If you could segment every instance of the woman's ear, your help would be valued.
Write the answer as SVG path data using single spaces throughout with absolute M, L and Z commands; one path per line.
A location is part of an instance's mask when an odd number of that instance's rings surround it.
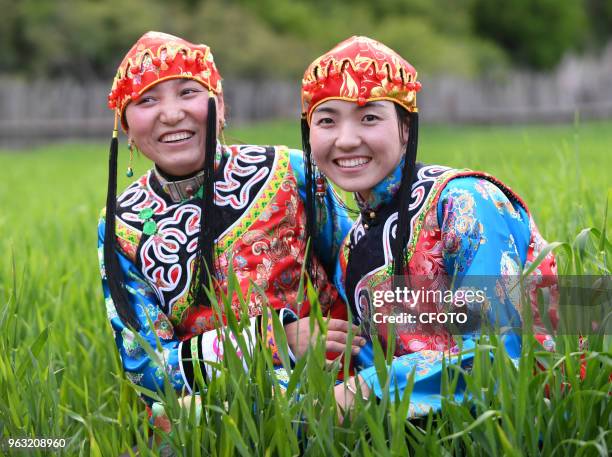
M 121 115 L 120 120 L 119 118 L 120 125 L 125 126 L 124 130 L 125 134 L 129 137 L 129 130 L 128 113 L 128 109 L 130 105 L 128 103 L 128 105 Z
M 223 96 L 222 94 L 220 95 L 214 97 L 216 97 L 217 107 L 217 126 L 218 132 L 217 130 L 218 135 L 225 125 L 225 109 Z
M 407 118 L 406 121 L 401 123 L 401 127 L 402 131 L 400 133 L 400 138 L 402 141 L 402 145 L 405 147 L 407 145 L 409 137 L 409 121 Z

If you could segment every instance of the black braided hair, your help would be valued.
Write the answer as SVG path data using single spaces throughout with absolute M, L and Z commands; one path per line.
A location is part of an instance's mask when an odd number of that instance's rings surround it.
M 316 224 L 316 216 L 315 183 L 315 173 L 314 164 L 312 160 L 311 149 L 309 139 L 310 131 L 307 120 L 304 116 L 301 120 L 302 145 L 304 157 L 305 188 L 306 194 L 306 233 L 307 237 L 310 241 L 310 247 L 305 260 L 307 269 L 313 281 L 316 277 L 316 268 L 315 264 L 312 260 L 317 244 L 317 236 L 315 228 Z
M 129 305 L 128 297 L 123 282 L 123 276 L 116 250 L 115 222 L 116 212 L 117 165 L 118 149 L 118 139 L 115 132 L 110 144 L 109 161 L 109 171 L 106 210 L 106 214 L 104 240 L 104 256 L 105 272 L 111 297 L 118 315 L 123 323 L 132 327 L 138 331 L 140 328 L 140 324 L 133 309 Z
M 416 177 L 416 160 L 418 140 L 418 113 L 412 112 L 407 115 L 409 126 L 408 141 L 406 147 L 405 157 L 400 186 L 398 193 L 399 201 L 399 211 L 396 232 L 395 244 L 392 246 L 393 264 L 393 270 L 396 280 L 403 281 L 406 266 L 405 261 L 406 248 L 410 238 L 411 230 L 409 215 L 409 206 L 411 198 L 412 187 Z
M 198 239 L 198 244 L 190 290 L 194 305 L 210 306 L 210 302 L 205 291 L 205 287 L 212 287 L 215 277 L 215 265 L 214 261 L 215 243 L 213 224 L 215 217 L 214 193 L 215 189 L 214 176 L 214 168 L 216 149 L 216 137 L 217 119 L 215 98 L 210 96 L 208 102 L 208 110 L 206 130 L 205 151 L 203 193 L 200 199 L 200 231 Z

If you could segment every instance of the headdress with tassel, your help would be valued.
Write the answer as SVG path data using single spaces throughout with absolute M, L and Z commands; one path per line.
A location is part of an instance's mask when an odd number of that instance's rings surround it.
M 134 44 L 122 61 L 117 71 L 108 100 L 109 108 L 115 111 L 114 129 L 110 149 L 108 186 L 106 208 L 106 220 L 104 242 L 104 256 L 106 275 L 111 296 L 120 319 L 126 324 L 138 329 L 140 325 L 133 309 L 129 304 L 122 271 L 118 261 L 115 229 L 118 142 L 118 123 L 127 132 L 128 127 L 124 114 L 127 106 L 130 102 L 135 101 L 146 91 L 161 82 L 172 79 L 183 78 L 196 80 L 209 90 L 208 111 L 206 134 L 203 193 L 200 202 L 200 233 L 191 286 L 191 293 L 195 304 L 209 304 L 203 286 L 208 286 L 214 278 L 214 234 L 212 223 L 215 219 L 214 214 L 214 158 L 216 150 L 216 136 L 217 118 L 215 97 L 222 97 L 221 76 L 216 68 L 213 57 L 208 46 L 201 44 L 194 44 L 180 38 L 160 32 L 147 32 Z
M 408 112 L 409 126 L 409 136 L 399 192 L 399 214 L 395 244 L 392 248 L 394 263 L 393 267 L 394 275 L 401 277 L 405 271 L 405 249 L 410 237 L 410 226 L 408 218 L 408 211 L 411 191 L 415 170 L 418 133 L 418 111 L 416 103 L 416 94 L 421 88 L 421 84 L 417 80 L 417 73 L 413 66 L 394 51 L 376 40 L 360 36 L 354 36 L 340 43 L 331 50 L 318 58 L 308 67 L 303 77 L 301 94 L 302 112 L 301 128 L 305 162 L 307 208 L 306 212 L 311 221 L 307 223 L 308 234 L 314 241 L 314 218 L 317 213 L 313 185 L 314 170 L 309 141 L 310 124 L 314 108 L 328 100 L 342 100 L 356 102 L 361 106 L 371 101 L 387 100 L 397 104 Z

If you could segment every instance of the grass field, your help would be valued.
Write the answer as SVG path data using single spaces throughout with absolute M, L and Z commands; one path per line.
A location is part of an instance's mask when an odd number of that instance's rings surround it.
M 147 452 L 144 408 L 123 376 L 102 299 L 96 253 L 96 223 L 105 200 L 108 146 L 104 144 L 66 144 L 21 151 L 1 151 L 0 166 L 6 173 L 0 183 L 0 356 L 0 432 L 2 439 L 24 437 L 66 438 L 65 455 L 114 456 L 139 443 L 144 455 L 155 455 L 157 450 Z M 472 372 L 465 374 L 472 402 L 464 404 L 447 403 L 442 414 L 414 423 L 405 421 L 405 404 L 359 403 L 352 419 L 338 425 L 330 393 L 335 373 L 322 370 L 321 351 L 314 351 L 296 367 L 289 390 L 299 389 L 300 395 L 273 396 L 273 382 L 263 374 L 269 361 L 262 353 L 253 358 L 250 378 L 230 363 L 207 395 L 207 404 L 200 425 L 178 408 L 175 398 L 167 398 L 169 415 L 176 420 L 171 445 L 179 455 L 405 455 L 609 455 L 612 448 L 612 406 L 609 376 L 612 371 L 610 336 L 591 336 L 588 351 L 580 351 L 575 337 L 559 337 L 556 355 L 548 355 L 549 369 L 535 373 L 532 363 L 537 351 L 527 336 L 524 355 L 518 369 L 511 365 L 494 339 L 482 349 Z M 420 161 L 483 170 L 495 175 L 525 198 L 546 240 L 564 242 L 557 251 L 561 270 L 579 274 L 610 274 L 610 245 L 604 235 L 610 232 L 610 217 L 606 218 L 606 203 L 612 195 L 612 121 L 565 126 L 461 127 L 426 127 L 421 130 L 419 153 Z M 227 137 L 247 143 L 300 145 L 297 123 L 279 122 L 233 130 Z M 578 376 L 581 355 L 586 360 L 588 377 L 582 382 Z M 451 390 L 459 371 L 450 369 L 445 386 Z M 127 166 L 127 149 L 123 143 L 119 168 Z M 135 166 L 137 176 L 148 167 L 141 157 Z M 23 451 L 2 449 L 0 454 L 26 455 Z M 47 455 L 43 450 L 29 450 L 27 455 Z M 126 187 L 128 180 L 121 176 L 119 187 Z M 484 354 L 494 352 L 493 361 Z

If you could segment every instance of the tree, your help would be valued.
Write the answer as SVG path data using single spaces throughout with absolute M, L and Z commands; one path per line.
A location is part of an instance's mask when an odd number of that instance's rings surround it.
M 475 31 L 481 36 L 492 40 L 505 49 L 515 61 L 535 69 L 549 69 L 556 65 L 566 51 L 577 48 L 584 43 L 587 20 L 583 3 L 576 0 L 561 1 L 555 0 L 515 0 L 502 2 L 486 0 L 474 0 L 472 8 Z

